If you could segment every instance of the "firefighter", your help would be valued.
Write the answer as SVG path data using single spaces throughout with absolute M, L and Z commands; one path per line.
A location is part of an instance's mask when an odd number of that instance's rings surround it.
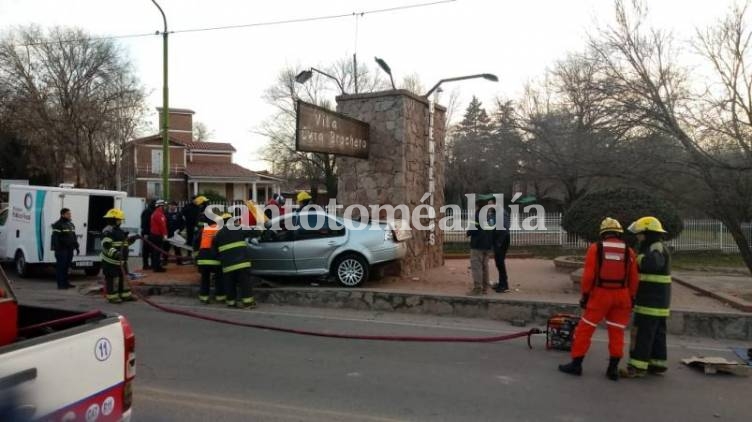
M 227 298 L 225 294 L 225 287 L 222 275 L 222 270 L 221 263 L 218 259 L 212 247 L 213 241 L 219 229 L 218 221 L 215 221 L 210 224 L 200 227 L 193 248 L 198 251 L 197 258 L 197 264 L 201 277 L 201 281 L 199 293 L 199 301 L 205 304 L 210 303 L 210 287 L 213 276 L 215 286 L 215 295 L 214 297 L 216 302 L 225 302 Z
M 311 204 L 312 200 L 312 199 L 311 195 L 307 192 L 306 191 L 302 191 L 297 194 L 296 201 L 298 205 L 298 211 L 300 211 L 305 207 Z
M 627 368 L 621 372 L 622 376 L 629 378 L 643 377 L 646 373 L 661 374 L 667 370 L 666 322 L 670 312 L 671 291 L 670 260 L 669 251 L 662 241 L 663 237 L 667 232 L 663 228 L 661 223 L 656 217 L 648 216 L 637 220 L 628 227 L 629 231 L 635 234 L 639 242 L 637 260 L 639 268 L 640 284 L 634 305 L 634 318 L 631 335 L 630 356 Z
M 574 375 L 582 375 L 582 362 L 591 344 L 591 338 L 598 324 L 605 318 L 608 332 L 610 357 L 606 375 L 611 380 L 618 380 L 618 364 L 623 355 L 624 341 L 624 332 L 629 322 L 633 300 L 638 288 L 639 278 L 635 254 L 621 238 L 623 231 L 622 227 L 616 219 L 606 217 L 600 224 L 600 240 L 590 245 L 587 252 L 581 283 L 582 296 L 580 304 L 585 310 L 575 330 L 571 353 L 572 361 L 567 364 L 558 366 L 560 371 Z
M 103 229 L 102 250 L 101 255 L 102 267 L 105 278 L 106 286 L 106 297 L 109 303 L 120 303 L 124 301 L 131 301 L 135 300 L 128 285 L 124 284 L 123 275 L 123 266 L 127 257 L 127 249 L 129 244 L 133 243 L 136 237 L 129 237 L 120 227 L 125 218 L 123 211 L 114 207 L 108 211 L 104 216 L 107 226 Z M 118 280 L 117 288 L 115 288 L 114 279 Z
M 232 214 L 224 213 L 222 217 L 224 225 L 215 236 L 212 248 L 219 261 L 222 268 L 222 276 L 225 283 L 226 303 L 228 307 L 256 308 L 256 304 L 250 284 L 251 277 L 250 273 L 251 263 L 248 246 L 244 240 L 258 235 L 258 231 L 247 227 L 238 227 L 231 223 Z

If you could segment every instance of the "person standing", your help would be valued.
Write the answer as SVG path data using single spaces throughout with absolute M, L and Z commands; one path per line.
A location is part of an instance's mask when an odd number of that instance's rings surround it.
M 637 378 L 645 376 L 647 373 L 662 374 L 667 371 L 666 321 L 670 314 L 671 290 L 671 259 L 668 249 L 662 241 L 666 232 L 657 218 L 648 215 L 637 220 L 628 227 L 629 231 L 635 234 L 639 242 L 637 260 L 639 268 L 639 286 L 634 304 L 634 318 L 631 335 L 630 356 L 627 368 L 621 371 L 621 375 L 627 378 Z
M 510 231 L 511 216 L 508 208 L 502 208 L 502 215 L 497 217 L 497 222 L 503 226 L 496 229 L 496 235 L 494 241 L 494 259 L 499 278 L 498 282 L 495 288 L 496 293 L 505 293 L 509 292 L 508 275 L 505 263 L 506 255 L 511 243 L 511 235 Z
M 60 211 L 60 217 L 56 222 L 52 224 L 52 237 L 51 241 L 52 247 L 55 253 L 56 265 L 56 273 L 57 289 L 63 289 L 74 288 L 75 286 L 69 282 L 69 271 L 73 258 L 74 250 L 78 256 L 80 253 L 79 246 L 70 209 L 63 207 Z
M 256 308 L 256 304 L 250 283 L 251 279 L 250 269 L 251 263 L 249 248 L 245 241 L 248 238 L 256 236 L 258 231 L 247 228 L 231 227 L 228 223 L 232 215 L 224 212 L 221 217 L 224 221 L 224 226 L 216 233 L 212 246 L 213 252 L 219 260 L 222 270 L 222 276 L 225 282 L 226 303 L 228 307 Z
M 152 261 L 152 268 L 154 272 L 165 272 L 162 261 L 162 250 L 164 249 L 168 233 L 167 221 L 164 210 L 165 201 L 160 199 L 155 202 L 155 208 L 150 218 L 150 229 L 149 240 L 152 244 L 152 253 L 151 257 Z
M 209 224 L 200 227 L 198 232 L 197 241 L 193 248 L 198 251 L 197 256 L 197 264 L 201 277 L 199 293 L 199 302 L 206 304 L 210 303 L 210 294 L 212 278 L 214 279 L 215 289 L 214 301 L 219 302 L 226 302 L 227 298 L 225 292 L 225 287 L 222 275 L 222 266 L 213 248 L 213 242 L 219 229 L 218 221 L 222 218 L 220 216 L 217 221 L 213 221 Z
M 197 228 L 201 214 L 202 214 L 208 202 L 208 197 L 201 195 L 197 195 L 192 198 L 191 202 L 187 204 L 182 208 L 181 212 L 183 216 L 186 232 L 186 245 L 193 245 Z
M 183 215 L 177 210 L 177 202 L 171 201 L 166 215 L 168 230 L 168 237 L 172 238 L 186 226 L 185 224 Z M 174 251 L 176 258 L 177 265 L 183 265 L 182 256 L 182 247 L 168 243 L 166 244 L 167 252 Z M 187 242 L 186 245 L 190 245 Z
M 592 336 L 598 324 L 605 318 L 608 332 L 610 361 L 605 375 L 611 380 L 618 381 L 618 364 L 623 355 L 624 341 L 624 332 L 629 322 L 633 300 L 638 288 L 639 280 L 637 262 L 635 254 L 621 238 L 623 231 L 621 224 L 613 218 L 605 218 L 600 225 L 600 240 L 590 245 L 586 254 L 585 263 L 580 285 L 582 294 L 580 304 L 585 310 L 575 330 L 571 352 L 572 362 L 559 366 L 559 371 L 574 375 L 582 375 L 582 362 L 590 346 Z
M 108 211 L 104 217 L 107 225 L 103 231 L 102 248 L 101 257 L 103 272 L 105 279 L 106 300 L 110 303 L 121 303 L 124 301 L 133 301 L 135 300 L 129 287 L 124 282 L 124 264 L 128 257 L 127 252 L 128 246 L 136 239 L 129 237 L 120 227 L 125 218 L 123 211 L 114 207 Z M 119 280 L 115 287 L 115 279 Z
M 470 238 L 470 247 L 471 251 L 470 255 L 472 276 L 473 280 L 473 288 L 466 294 L 474 296 L 487 294 L 489 286 L 489 275 L 488 262 L 492 255 L 496 236 L 494 227 L 495 223 L 495 217 L 492 211 L 485 214 L 485 221 L 481 221 L 481 208 L 486 205 L 491 205 L 492 195 L 479 195 L 476 199 L 476 209 L 474 219 L 471 223 L 471 227 L 467 234 Z
M 141 213 L 140 220 L 141 220 L 140 227 L 140 233 L 142 237 L 141 246 L 142 244 L 142 266 L 143 270 L 151 270 L 150 260 L 152 251 L 148 242 L 146 242 L 150 234 L 151 215 L 155 207 L 155 201 L 150 201 Z

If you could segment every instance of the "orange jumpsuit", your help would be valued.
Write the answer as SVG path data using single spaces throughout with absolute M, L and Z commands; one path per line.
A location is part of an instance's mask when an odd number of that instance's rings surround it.
M 584 270 L 581 282 L 581 294 L 589 296 L 585 310 L 575 331 L 571 355 L 574 358 L 585 356 L 591 344 L 591 338 L 599 322 L 606 319 L 609 341 L 609 353 L 612 358 L 619 358 L 623 357 L 624 339 L 624 332 L 630 320 L 632 303 L 637 291 L 639 280 L 638 266 L 635 254 L 621 239 L 615 236 L 609 236 L 598 242 L 591 244 L 586 254 Z

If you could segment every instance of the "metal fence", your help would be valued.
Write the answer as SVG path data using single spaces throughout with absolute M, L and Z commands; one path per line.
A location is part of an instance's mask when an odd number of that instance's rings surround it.
M 684 219 L 684 229 L 678 237 L 667 242 L 675 251 L 718 251 L 735 254 L 739 253 L 739 249 L 731 235 L 720 221 L 709 219 Z M 526 230 L 522 222 L 531 215 L 520 215 L 517 219 L 518 224 L 514 224 L 514 217 L 510 231 L 512 246 L 557 246 L 567 249 L 583 249 L 587 247 L 588 243 L 565 231 L 561 226 L 562 215 L 558 213 L 545 213 L 545 230 Z M 464 230 L 447 230 L 443 232 L 445 243 L 468 243 L 469 239 Z M 743 223 L 742 230 L 752 246 L 752 223 Z M 467 221 L 467 211 L 463 210 L 459 216 L 448 215 L 448 222 L 453 218 L 459 218 L 464 227 Z

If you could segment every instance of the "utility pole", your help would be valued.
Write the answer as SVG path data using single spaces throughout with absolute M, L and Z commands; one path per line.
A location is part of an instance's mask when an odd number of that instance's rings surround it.
M 163 39 L 163 93 L 162 120 L 161 130 L 162 134 L 162 169 L 163 199 L 168 201 L 170 196 L 169 187 L 170 160 L 169 153 L 169 111 L 168 76 L 168 33 L 166 17 L 162 9 L 156 1 L 152 0 L 154 4 L 159 10 L 163 18 L 164 28 L 162 33 Z

